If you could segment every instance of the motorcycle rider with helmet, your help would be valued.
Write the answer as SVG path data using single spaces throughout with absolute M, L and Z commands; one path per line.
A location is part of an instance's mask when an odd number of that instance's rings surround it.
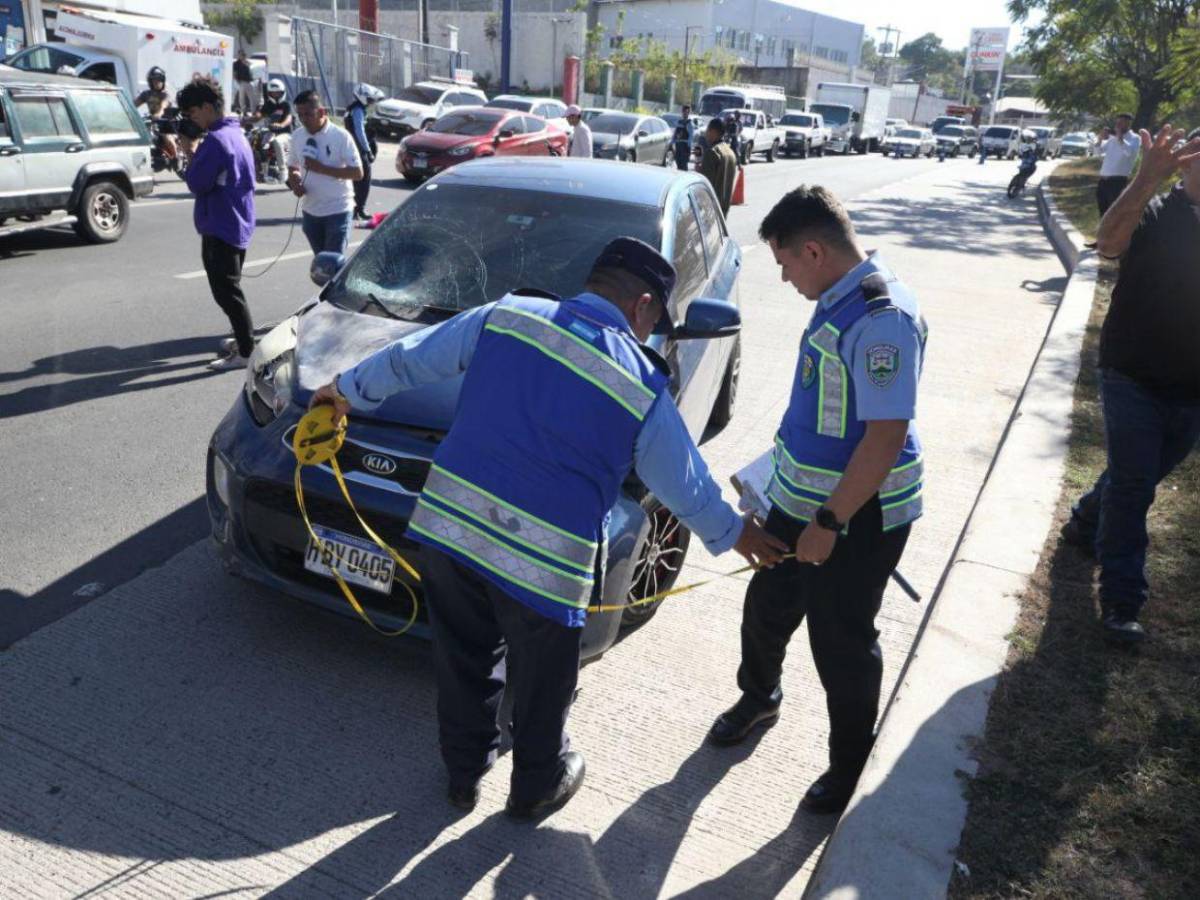
M 159 128 L 155 121 L 170 115 L 171 97 L 166 88 L 166 73 L 161 67 L 153 66 L 148 70 L 146 78 L 148 88 L 137 95 L 134 103 L 135 107 L 145 106 L 161 158 L 161 167 L 176 168 L 175 161 L 178 155 L 172 127 Z
M 372 134 L 368 133 L 366 126 L 366 115 L 369 105 L 384 98 L 383 91 L 367 83 L 357 83 L 353 90 L 353 100 L 347 107 L 344 121 L 346 129 L 350 134 L 358 149 L 363 167 L 363 177 L 353 183 L 355 202 L 352 218 L 364 220 L 369 218 L 365 211 L 371 180 L 371 165 L 377 153 L 377 145 Z
M 259 107 L 252 121 L 268 129 L 272 137 L 270 143 L 273 153 L 273 158 L 282 178 L 290 142 L 290 136 L 295 127 L 291 106 L 286 99 L 286 85 L 280 78 L 273 78 L 268 81 L 266 99 Z M 256 155 L 264 148 L 255 147 Z
M 1031 132 L 1022 132 L 1022 143 L 1019 152 L 1019 167 L 1018 172 L 1010 182 L 1007 191 L 1008 198 L 1014 198 L 1023 191 L 1026 183 L 1036 170 L 1038 157 L 1038 149 L 1035 135 Z

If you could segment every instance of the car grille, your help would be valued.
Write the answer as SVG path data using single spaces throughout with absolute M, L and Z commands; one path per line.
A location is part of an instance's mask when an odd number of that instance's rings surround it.
M 419 493 L 427 479 L 431 465 L 430 460 L 373 451 L 347 439 L 338 455 L 338 462 L 344 472 L 360 472 L 395 483 L 411 493 Z M 383 456 L 396 464 L 396 471 L 384 476 L 366 467 L 364 461 L 367 456 Z
M 309 539 L 298 509 L 293 487 L 255 478 L 246 483 L 242 518 L 246 535 L 261 561 L 274 573 L 290 581 L 337 596 L 337 582 L 304 569 L 304 556 Z M 306 494 L 305 503 L 311 522 L 365 539 L 366 535 L 347 504 Z M 419 545 L 404 536 L 406 520 L 360 509 L 368 523 L 388 544 L 416 568 L 420 553 Z M 355 594 L 367 609 L 407 617 L 410 610 L 410 596 L 401 582 L 408 578 L 399 570 L 389 597 L 364 588 L 355 588 Z M 421 603 L 417 621 L 428 621 Z

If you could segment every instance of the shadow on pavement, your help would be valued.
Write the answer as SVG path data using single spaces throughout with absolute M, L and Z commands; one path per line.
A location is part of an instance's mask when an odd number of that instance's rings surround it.
M 0 384 L 65 374 L 84 376 L 71 380 L 31 386 L 0 397 L 0 419 L 41 412 L 89 400 L 163 387 L 215 375 L 203 367 L 210 359 L 175 361 L 183 357 L 207 356 L 215 359 L 222 336 L 181 338 L 130 347 L 99 346 L 41 358 L 24 370 L 0 373 Z

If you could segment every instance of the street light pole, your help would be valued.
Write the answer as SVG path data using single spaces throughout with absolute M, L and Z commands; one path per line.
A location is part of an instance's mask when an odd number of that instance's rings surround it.
M 694 29 L 699 31 L 702 26 L 694 25 L 689 25 L 685 27 L 685 44 L 683 62 L 683 75 L 685 83 L 687 82 L 687 75 L 690 52 L 690 31 Z

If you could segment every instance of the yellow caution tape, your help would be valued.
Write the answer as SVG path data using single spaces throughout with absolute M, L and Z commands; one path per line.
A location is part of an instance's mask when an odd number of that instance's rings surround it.
M 293 439 L 293 448 L 297 461 L 294 477 L 294 485 L 299 511 L 311 538 L 322 553 L 326 553 L 326 543 L 318 536 L 313 528 L 305 507 L 302 483 L 303 466 L 328 463 L 344 498 L 365 533 L 379 546 L 418 584 L 421 578 L 414 568 L 404 559 L 366 523 L 356 508 L 350 495 L 336 456 L 345 439 L 346 421 L 334 423 L 334 408 L 329 405 L 320 405 L 307 412 L 298 423 Z M 387 630 L 380 627 L 371 619 L 343 577 L 335 562 L 336 556 L 330 552 L 331 562 L 329 566 L 344 596 L 361 619 L 376 632 L 389 637 L 402 635 L 410 629 L 415 622 L 418 611 L 418 600 L 413 587 L 404 581 L 400 582 L 410 596 L 411 612 L 407 623 L 399 630 Z
M 416 582 L 420 582 L 419 574 L 365 522 L 352 500 L 336 457 L 344 442 L 347 424 L 345 419 L 335 425 L 332 405 L 320 405 L 307 412 L 298 423 L 293 439 L 293 450 L 297 459 L 294 482 L 298 508 L 310 536 L 321 551 L 325 553 L 326 543 L 315 532 L 308 516 L 303 498 L 302 471 L 304 466 L 328 463 L 343 496 L 364 532 L 379 546 Z M 668 597 L 690 591 L 716 581 L 755 570 L 756 566 L 746 565 L 736 570 L 686 585 L 661 591 L 651 596 L 621 604 L 596 605 L 588 608 L 589 613 L 608 613 L 658 602 Z M 411 599 L 411 611 L 408 621 L 402 628 L 392 631 L 382 629 L 372 621 L 336 566 L 331 561 L 330 568 L 343 594 L 358 616 L 375 631 L 386 636 L 399 636 L 408 631 L 416 620 L 418 609 L 417 594 L 408 583 L 401 581 Z M 782 559 L 793 558 L 794 554 L 787 554 Z

